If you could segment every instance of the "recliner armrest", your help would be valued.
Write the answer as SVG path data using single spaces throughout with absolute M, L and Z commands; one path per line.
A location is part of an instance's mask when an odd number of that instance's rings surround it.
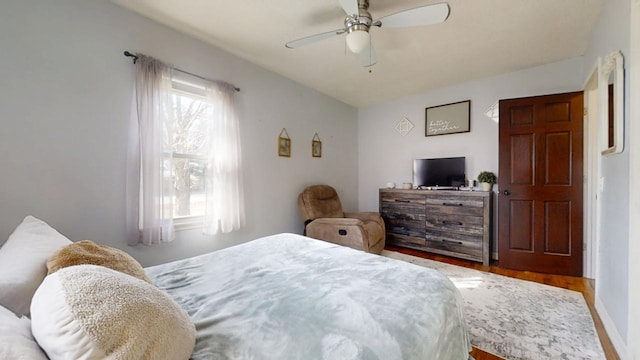
M 345 213 L 345 216 L 349 216 L 353 218 L 356 218 L 362 221 L 364 230 L 367 234 L 366 238 L 368 242 L 368 248 L 373 250 L 368 250 L 376 253 L 380 253 L 384 247 L 385 241 L 385 223 L 379 212 L 355 212 L 351 213 Z
M 357 218 L 319 218 L 314 220 L 311 222 L 316 222 L 325 224 L 330 225 L 354 226 L 363 225 L 363 221 Z
M 381 222 L 382 220 L 381 216 L 379 212 L 345 212 L 345 217 L 354 218 L 364 221 L 372 221 Z
M 368 251 L 368 243 L 366 240 L 365 224 L 359 219 L 347 218 L 320 218 L 313 221 L 307 225 L 307 236 L 350 247 L 356 249 Z

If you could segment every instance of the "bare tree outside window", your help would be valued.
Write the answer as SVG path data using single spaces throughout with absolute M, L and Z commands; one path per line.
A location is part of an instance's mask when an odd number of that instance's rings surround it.
M 165 131 L 166 144 L 171 153 L 171 172 L 170 176 L 174 187 L 174 218 L 205 215 L 205 195 L 206 155 L 209 144 L 207 114 L 211 106 L 203 99 L 199 99 L 197 96 L 180 91 L 174 91 L 172 98 L 172 123 L 166 125 L 171 127 L 171 131 Z M 168 134 L 172 134 L 170 140 Z

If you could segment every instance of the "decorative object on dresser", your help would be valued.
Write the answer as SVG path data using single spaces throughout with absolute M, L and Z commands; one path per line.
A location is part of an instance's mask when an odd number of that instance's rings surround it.
M 387 242 L 393 245 L 481 262 L 488 267 L 490 259 L 490 247 L 492 236 L 493 201 L 491 192 L 469 192 L 440 190 L 434 191 L 424 190 L 379 189 L 379 209 L 385 224 Z
M 493 172 L 483 171 L 478 175 L 478 180 L 480 187 L 481 191 L 491 191 L 492 189 L 493 184 L 497 182 L 497 178 L 495 174 Z
M 472 190 L 476 187 L 477 183 L 477 181 L 473 179 L 469 179 L 467 180 L 466 181 L 466 186 L 468 190 Z

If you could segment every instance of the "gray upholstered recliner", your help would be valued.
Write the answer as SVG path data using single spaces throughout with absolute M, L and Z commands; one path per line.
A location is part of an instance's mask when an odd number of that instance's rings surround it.
M 314 185 L 306 188 L 298 197 L 298 203 L 301 216 L 305 224 L 305 234 L 310 237 L 373 253 L 380 254 L 385 247 L 385 227 L 384 222 L 378 212 L 344 212 L 338 195 L 333 187 L 325 185 Z

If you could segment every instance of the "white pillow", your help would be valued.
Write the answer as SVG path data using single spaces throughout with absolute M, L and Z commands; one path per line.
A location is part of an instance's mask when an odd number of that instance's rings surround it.
M 31 333 L 31 323 L 29 319 L 25 317 L 19 318 L 11 311 L 1 306 L 0 307 L 0 359 L 5 360 L 47 360 L 47 356 L 43 352 L 34 339 Z
M 14 231 L 0 249 L 0 304 L 19 315 L 28 314 L 32 297 L 38 287 L 47 274 L 46 261 L 53 253 L 72 242 L 42 221 L 32 216 L 27 216 L 23 221 Z
M 34 295 L 31 307 L 31 320 L 33 336 L 51 360 L 64 359 L 123 359 L 186 360 L 191 356 L 195 342 L 195 328 L 188 314 L 168 295 L 151 284 L 129 275 L 105 267 L 93 265 L 77 265 L 62 269 L 46 277 Z

